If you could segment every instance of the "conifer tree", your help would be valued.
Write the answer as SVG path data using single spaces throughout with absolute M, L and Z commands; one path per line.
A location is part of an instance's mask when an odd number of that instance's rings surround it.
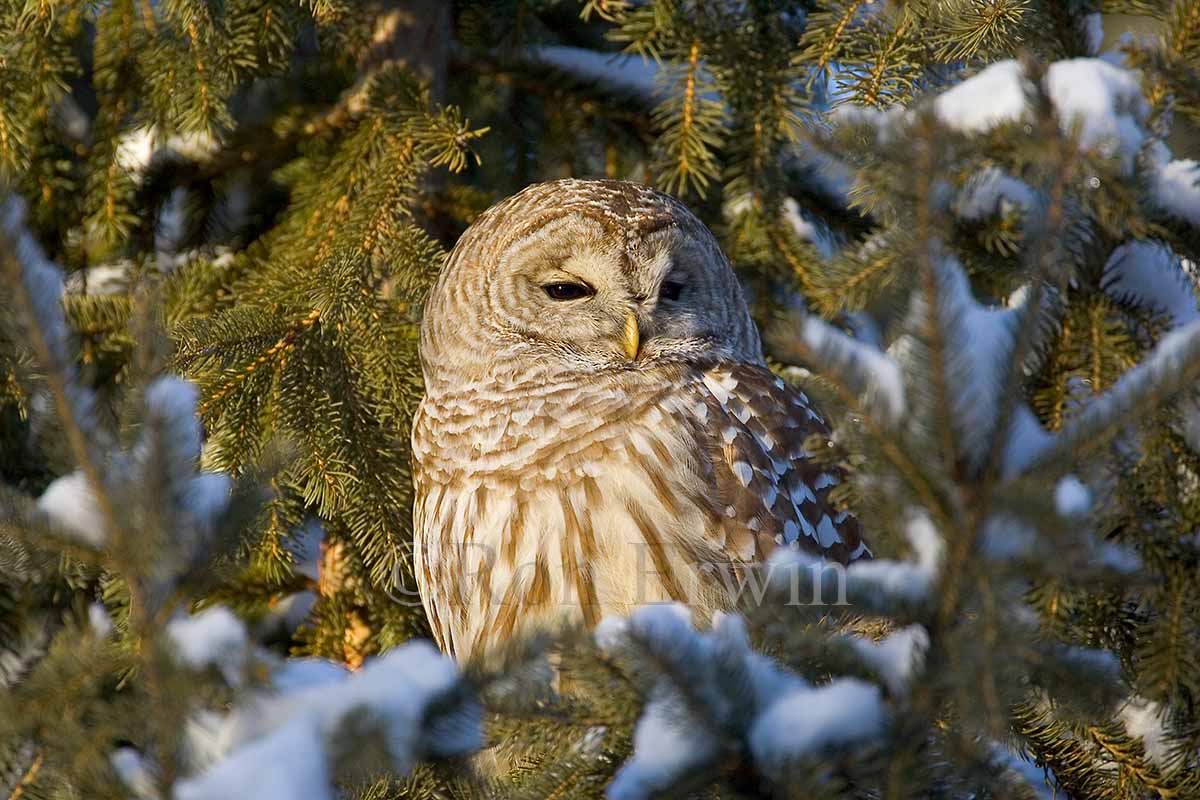
M 0 787 L 14 797 L 904 797 L 1200 797 L 1200 396 L 1200 163 L 1200 3 L 1196 0 L 648 0 L 457 2 L 294 0 L 0 1 L 0 266 L 2 270 L 0 461 Z M 860 515 L 877 558 L 841 571 L 785 553 L 745 578 L 742 610 L 698 631 L 673 607 L 650 607 L 592 630 L 551 630 L 458 670 L 418 641 L 426 631 L 409 573 L 408 421 L 421 391 L 415 336 L 424 292 L 458 233 L 484 207 L 530 182 L 565 175 L 643 180 L 679 195 L 714 227 L 748 289 L 775 369 L 835 410 L 835 434 L 807 448 L 852 474 L 837 500 Z

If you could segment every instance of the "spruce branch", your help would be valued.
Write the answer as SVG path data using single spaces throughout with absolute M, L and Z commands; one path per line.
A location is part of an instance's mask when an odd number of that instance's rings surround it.
M 602 20 L 612 23 L 621 23 L 627 19 L 627 14 L 631 7 L 629 0 L 585 0 L 580 11 L 580 18 L 587 21 L 594 15 Z
M 814 68 L 810 83 L 826 76 L 831 65 L 840 58 L 846 37 L 855 30 L 855 22 L 867 0 L 849 0 L 849 2 L 831 3 L 829 11 L 821 11 L 812 15 L 804 35 L 800 42 L 800 49 L 795 58 L 798 62 L 811 64 Z
M 1022 29 L 1030 12 L 1030 0 L 995 0 L 986 4 L 970 2 L 962 4 L 947 16 L 951 23 L 945 26 L 944 40 L 938 51 L 939 57 L 946 61 L 971 60 L 980 54 L 1010 47 L 1022 41 Z
M 791 237 L 787 233 L 779 231 L 777 226 L 770 226 L 768 235 L 772 244 L 789 268 L 791 277 L 794 278 L 803 294 L 807 298 L 820 298 L 826 296 L 828 292 L 822 292 L 816 283 L 815 268 L 798 254 Z
M 1124 375 L 1109 391 L 1093 400 L 1048 443 L 1028 455 L 1019 466 L 1022 473 L 1058 469 L 1072 460 L 1107 444 L 1121 429 L 1148 412 L 1155 410 L 1193 388 L 1200 375 L 1200 322 L 1195 322 L 1166 335 L 1143 361 Z
M 838 77 L 836 82 L 854 97 L 857 105 L 880 108 L 888 107 L 898 98 L 913 95 L 915 81 L 918 76 L 909 65 L 917 47 L 913 31 L 919 29 L 920 21 L 914 13 L 905 9 L 897 12 L 898 19 L 883 25 L 876 23 L 871 28 L 883 27 L 872 35 L 881 42 L 862 58 L 863 64 L 857 64 L 846 70 L 848 77 Z
M 35 784 L 44 762 L 45 755 L 43 751 L 36 750 L 26 769 L 9 794 L 8 800 L 21 800 L 29 789 Z
M 990 477 L 1000 475 L 1003 469 L 1002 461 L 1011 432 L 1012 422 L 1022 395 L 1019 388 L 1024 379 L 1024 367 L 1039 342 L 1047 286 L 1052 282 L 1060 286 L 1065 283 L 1065 276 L 1056 274 L 1061 258 L 1060 248 L 1065 227 L 1066 188 L 1074 173 L 1075 143 L 1063 135 L 1059 121 L 1040 81 L 1035 79 L 1033 102 L 1038 112 L 1036 124 L 1043 140 L 1049 143 L 1049 155 L 1057 166 L 1050 183 L 1043 227 L 1039 232 L 1031 259 L 1033 266 L 1028 281 L 1029 291 L 1017 313 L 1014 339 L 1004 372 L 997 418 L 984 462 L 984 475 Z M 1033 70 L 1033 65 L 1027 61 L 1024 68 L 1027 73 Z
M 319 309 L 313 309 L 309 314 L 291 326 L 275 342 L 241 370 L 231 377 L 217 389 L 209 393 L 197 407 L 197 412 L 207 417 L 214 405 L 219 403 L 261 368 L 269 366 L 275 360 L 282 357 L 288 349 L 294 346 L 298 338 L 306 331 L 320 322 L 321 314 Z M 206 351 L 213 352 L 218 348 L 211 346 Z M 186 366 L 187 360 L 179 361 L 180 366 Z
M 78 385 L 68 345 L 66 322 L 60 305 L 61 271 L 46 259 L 24 224 L 24 205 L 12 194 L 0 206 L 0 258 L 19 306 L 24 307 L 28 334 L 41 364 L 71 450 L 97 508 L 97 521 L 112 553 L 125 553 L 125 535 L 104 470 L 102 446 L 107 440 L 93 420 L 93 396 Z M 124 572 L 131 598 L 130 609 L 132 631 L 146 645 L 139 650 L 149 692 L 161 709 L 170 708 L 159 655 L 153 643 L 162 625 L 134 572 Z M 161 753 L 161 792 L 168 793 L 178 772 L 172 747 Z M 167 744 L 176 733 L 175 722 L 165 715 L 152 721 L 151 729 L 160 734 L 159 744 Z
M 139 8 L 142 22 L 152 36 L 157 34 L 158 31 L 154 8 L 150 0 L 139 0 Z
M 816 365 L 824 379 L 833 386 L 840 401 L 861 421 L 863 431 L 891 467 L 908 484 L 924 508 L 934 515 L 939 526 L 949 525 L 949 519 L 944 514 L 937 478 L 922 467 L 897 439 L 895 426 L 888 423 L 892 410 L 905 404 L 902 385 L 898 387 L 895 382 L 897 375 L 882 353 L 877 353 L 811 318 L 806 318 L 804 335 L 798 336 L 788 329 L 787 323 L 778 324 L 768 331 L 768 337 L 777 352 L 798 362 Z
M 39 245 L 25 226 L 25 209 L 23 201 L 9 194 L 0 205 L 0 256 L 12 293 L 24 312 L 26 327 L 32 347 L 43 369 L 50 392 L 76 463 L 83 472 L 96 498 L 107 534 L 114 534 L 118 528 L 101 470 L 99 449 L 105 438 L 95 422 L 95 397 L 79 383 L 69 344 L 69 333 L 60 303 L 62 284 L 61 269 L 46 260 Z
M 666 191 L 683 194 L 693 191 L 703 197 L 710 182 L 717 174 L 717 163 L 714 151 L 721 144 L 724 113 L 720 103 L 705 96 L 709 85 L 701 58 L 701 39 L 695 38 L 687 45 L 682 64 L 675 69 L 680 91 L 655 109 L 653 116 L 659 131 L 662 154 L 656 166 L 658 184 Z
M 935 212 L 932 181 L 936 171 L 935 139 L 937 127 L 931 119 L 924 117 L 915 133 L 916 155 L 916 168 L 914 236 L 916 241 L 919 296 L 922 307 L 917 322 L 917 334 L 928 349 L 928 358 L 933 397 L 933 413 L 944 475 L 956 475 L 958 455 L 954 440 L 954 429 L 950 422 L 953 418 L 953 402 L 949 384 L 946 333 L 942 318 L 943 300 L 939 286 L 938 261 L 944 256 L 936 239 L 932 220 Z
M 836 376 L 839 383 L 855 395 L 862 398 L 861 407 L 882 429 L 894 428 L 900 424 L 906 412 L 904 378 L 898 365 L 878 349 L 854 340 L 828 324 L 810 316 L 802 320 L 798 337 L 777 336 L 778 354 L 785 358 L 812 365 L 823 374 Z
M 677 0 L 654 0 L 623 12 L 616 21 L 620 24 L 606 35 L 614 41 L 624 43 L 625 51 L 644 55 L 653 59 L 657 62 L 662 60 L 663 53 L 674 41 L 680 30 L 682 21 L 678 15 Z

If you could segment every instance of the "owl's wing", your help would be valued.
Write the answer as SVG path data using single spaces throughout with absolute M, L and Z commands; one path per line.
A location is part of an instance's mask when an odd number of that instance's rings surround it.
M 839 511 L 828 501 L 828 492 L 843 476 L 814 462 L 802 445 L 809 435 L 830 430 L 805 395 L 760 365 L 720 363 L 700 372 L 698 390 L 704 398 L 706 412 L 701 423 L 709 451 L 717 495 L 714 500 L 725 542 L 720 544 L 729 556 L 740 561 L 762 561 L 778 546 L 796 546 L 844 564 L 870 555 L 856 518 L 844 511 Z

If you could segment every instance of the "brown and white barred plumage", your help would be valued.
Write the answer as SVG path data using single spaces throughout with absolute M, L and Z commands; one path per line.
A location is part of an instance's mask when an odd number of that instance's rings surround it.
M 504 640 L 527 625 L 566 615 L 594 624 L 605 614 L 627 612 L 641 603 L 663 600 L 687 602 L 703 614 L 729 605 L 728 568 L 763 560 L 776 546 L 796 545 L 846 563 L 867 553 L 855 518 L 833 510 L 826 496 L 838 479 L 810 461 L 802 443 L 810 433 L 827 430 L 806 396 L 773 375 L 763 363 L 760 340 L 732 271 L 709 230 L 678 202 L 645 186 L 621 182 L 565 180 L 532 186 L 486 211 L 459 240 L 427 304 L 420 345 L 427 392 L 414 422 L 415 559 L 422 598 L 439 644 L 459 659 Z M 594 296 L 565 304 L 547 299 L 538 282 L 564 275 L 594 287 Z M 644 333 L 635 358 L 621 345 L 629 314 Z M 687 293 L 674 302 L 659 297 L 668 276 Z

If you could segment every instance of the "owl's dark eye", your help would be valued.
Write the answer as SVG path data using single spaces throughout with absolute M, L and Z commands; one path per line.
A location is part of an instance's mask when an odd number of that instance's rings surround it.
M 596 292 L 587 284 L 562 282 L 546 284 L 542 288 L 551 299 L 558 301 L 574 300 L 592 296 Z
M 662 284 L 659 294 L 661 300 L 673 301 L 678 301 L 685 287 L 683 283 L 678 281 L 667 281 Z

